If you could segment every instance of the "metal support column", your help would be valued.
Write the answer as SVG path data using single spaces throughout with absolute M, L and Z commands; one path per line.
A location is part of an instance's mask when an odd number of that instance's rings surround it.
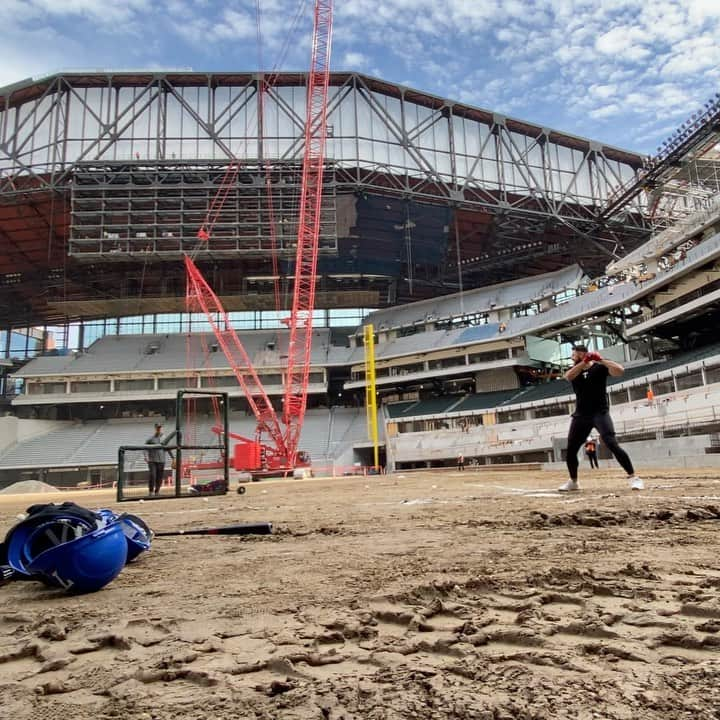
M 378 436 L 375 361 L 374 350 L 374 328 L 372 324 L 366 324 L 364 329 L 365 369 L 366 391 L 366 410 L 369 434 L 369 438 L 373 444 L 373 463 L 375 470 L 379 469 L 379 451 Z

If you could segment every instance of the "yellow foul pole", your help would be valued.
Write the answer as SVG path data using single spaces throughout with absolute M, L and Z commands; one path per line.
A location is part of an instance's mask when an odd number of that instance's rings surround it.
M 379 455 L 376 390 L 375 358 L 374 351 L 374 328 L 372 324 L 366 324 L 364 329 L 365 370 L 366 390 L 366 408 L 369 438 L 373 444 L 373 450 L 374 466 L 376 470 L 379 469 Z

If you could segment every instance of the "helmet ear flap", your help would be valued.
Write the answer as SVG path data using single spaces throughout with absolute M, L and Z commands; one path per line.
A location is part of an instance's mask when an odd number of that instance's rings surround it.
M 128 513 L 123 513 L 120 517 L 121 519 L 125 518 L 141 528 L 148 537 L 152 537 L 154 533 L 152 531 L 145 521 L 141 518 L 139 516 Z
M 147 524 L 140 517 L 129 514 L 123 514 L 118 519 L 126 538 L 128 549 L 127 558 L 127 562 L 131 562 L 141 553 L 150 549 L 151 542 L 154 534 Z

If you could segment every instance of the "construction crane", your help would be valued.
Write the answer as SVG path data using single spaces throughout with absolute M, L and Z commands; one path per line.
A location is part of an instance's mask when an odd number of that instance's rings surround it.
M 233 465 L 236 470 L 283 471 L 309 465 L 309 459 L 298 447 L 306 409 L 310 367 L 323 181 L 327 130 L 327 112 L 333 9 L 332 0 L 315 0 L 312 46 L 311 67 L 308 77 L 301 192 L 292 309 L 285 321 L 289 329 L 289 339 L 283 410 L 281 423 L 257 374 L 219 299 L 202 275 L 190 256 L 185 256 L 187 279 L 187 303 L 205 314 L 257 420 L 255 440 L 235 435 L 230 435 L 241 442 L 235 449 Z M 208 242 L 212 237 L 213 227 L 237 178 L 240 167 L 238 160 L 233 157 L 198 234 L 200 242 Z
M 286 442 L 290 453 L 297 449 L 306 408 L 311 354 L 313 318 L 317 277 L 317 264 L 327 127 L 327 107 L 332 18 L 332 0 L 316 0 L 311 65 L 308 81 L 305 130 L 305 149 L 303 161 L 293 299 L 291 314 L 288 320 L 290 333 L 283 413 L 283 420 L 286 426 Z

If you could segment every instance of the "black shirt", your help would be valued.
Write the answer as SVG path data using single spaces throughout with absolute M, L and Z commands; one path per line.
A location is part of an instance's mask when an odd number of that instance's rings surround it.
M 608 369 L 605 365 L 595 362 L 592 366 L 581 373 L 571 382 L 576 395 L 577 403 L 573 416 L 590 416 L 600 412 L 608 412 L 609 406 L 606 384 L 609 373 Z

